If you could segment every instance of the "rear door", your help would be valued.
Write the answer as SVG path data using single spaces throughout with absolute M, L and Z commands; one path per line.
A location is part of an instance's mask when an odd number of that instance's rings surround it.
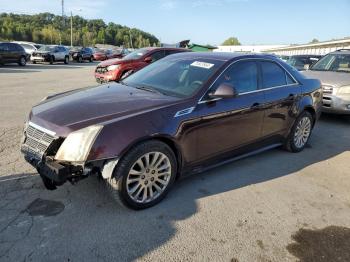
M 294 118 L 293 114 L 294 107 L 298 100 L 301 94 L 301 89 L 299 84 L 278 62 L 266 60 L 258 62 L 260 63 L 262 87 L 264 89 L 266 101 L 265 113 L 263 129 L 263 136 L 284 135 L 288 130 Z

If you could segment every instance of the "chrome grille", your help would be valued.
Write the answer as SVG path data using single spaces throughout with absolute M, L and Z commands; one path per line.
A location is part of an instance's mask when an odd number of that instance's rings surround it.
M 332 94 L 333 92 L 333 86 L 329 85 L 322 85 L 323 93 L 326 94 Z
M 96 73 L 100 73 L 103 74 L 107 72 L 108 71 L 106 67 L 97 67 L 95 71 Z
M 42 158 L 42 157 L 50 145 L 55 139 L 56 138 L 52 135 L 30 124 L 29 124 L 26 130 L 25 131 L 25 138 L 24 143 L 22 146 L 26 151 L 34 155 L 38 158 Z

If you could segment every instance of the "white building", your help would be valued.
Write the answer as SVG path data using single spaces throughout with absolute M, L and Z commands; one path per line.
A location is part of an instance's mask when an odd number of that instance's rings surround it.
M 330 52 L 332 52 L 339 49 L 350 49 L 350 38 L 343 38 L 345 39 L 327 41 L 323 42 L 305 44 L 301 45 L 295 45 L 282 47 L 272 48 L 267 48 L 262 52 L 273 53 L 277 55 L 300 55 L 304 54 L 319 55 L 324 55 Z
M 260 53 L 267 49 L 273 49 L 278 48 L 287 47 L 287 45 L 237 45 L 233 46 L 218 46 L 217 49 L 214 50 L 214 52 L 245 52 Z

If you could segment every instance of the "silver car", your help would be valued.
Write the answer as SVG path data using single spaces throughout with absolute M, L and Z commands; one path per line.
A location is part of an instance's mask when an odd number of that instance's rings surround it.
M 322 58 L 307 71 L 304 71 L 303 74 L 310 78 L 317 78 L 321 80 L 323 88 L 323 105 L 322 110 L 323 112 L 341 114 L 350 114 L 350 49 L 342 49 L 328 54 Z
M 37 51 L 33 52 L 30 59 L 32 63 L 43 62 L 49 62 L 51 65 L 55 62 L 61 61 L 68 65 L 69 61 L 69 51 L 66 47 L 58 45 L 49 45 L 45 46 L 41 46 Z

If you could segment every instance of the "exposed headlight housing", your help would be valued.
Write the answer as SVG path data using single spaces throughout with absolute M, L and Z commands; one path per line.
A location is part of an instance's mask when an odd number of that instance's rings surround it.
M 98 134 L 102 130 L 103 126 L 98 125 L 94 125 L 76 131 L 69 134 L 60 147 L 57 153 L 56 152 L 55 160 L 71 162 L 84 162 L 87 158 L 91 148 Z
M 113 71 L 119 68 L 121 66 L 119 65 L 111 65 L 107 67 L 108 72 L 109 71 Z
M 338 94 L 342 95 L 342 94 L 346 95 L 350 95 L 350 86 L 343 86 L 341 87 L 340 87 L 337 93 Z

